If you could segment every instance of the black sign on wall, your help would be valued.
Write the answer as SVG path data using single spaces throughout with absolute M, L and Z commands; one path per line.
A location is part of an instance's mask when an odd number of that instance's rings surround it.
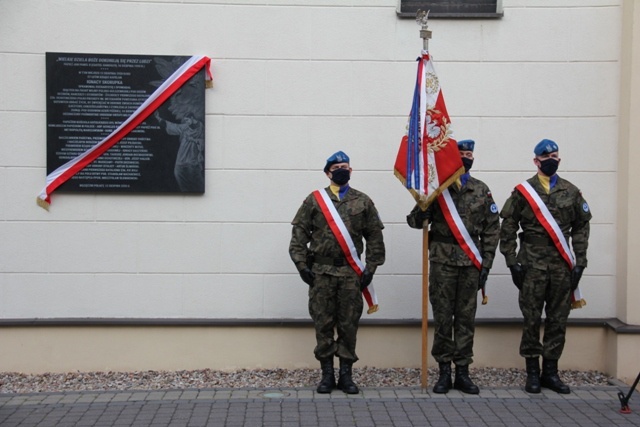
M 55 53 L 46 53 L 47 135 L 47 174 L 51 173 L 60 166 L 82 154 L 112 133 L 176 70 L 190 58 L 185 56 L 161 56 Z M 60 187 L 58 191 L 204 193 L 205 69 L 195 75 L 134 130 L 93 162 L 80 171 Z
M 503 0 L 399 0 L 397 15 L 402 18 L 415 18 L 417 10 L 429 11 L 429 18 L 499 18 L 503 16 L 501 4 Z

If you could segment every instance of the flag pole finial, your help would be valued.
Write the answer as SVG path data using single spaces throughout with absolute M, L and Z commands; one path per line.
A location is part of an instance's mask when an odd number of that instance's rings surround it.
M 418 10 L 416 14 L 416 23 L 421 26 L 420 36 L 423 40 L 423 49 L 428 51 L 428 41 L 431 37 L 432 31 L 428 29 L 428 19 L 429 11 Z

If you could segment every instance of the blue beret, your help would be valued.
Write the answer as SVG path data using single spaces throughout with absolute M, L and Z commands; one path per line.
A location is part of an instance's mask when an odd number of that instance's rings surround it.
M 468 139 L 464 140 L 458 141 L 458 149 L 462 151 L 474 151 L 475 141 L 470 139 Z
M 558 151 L 558 145 L 554 141 L 547 139 L 543 139 L 535 146 L 534 151 L 534 155 L 539 156 L 545 154 L 553 153 Z
M 341 163 L 349 163 L 350 161 L 349 157 L 342 151 L 338 151 L 330 156 L 327 160 L 324 168 L 324 172 L 328 172 L 329 168 L 334 164 Z

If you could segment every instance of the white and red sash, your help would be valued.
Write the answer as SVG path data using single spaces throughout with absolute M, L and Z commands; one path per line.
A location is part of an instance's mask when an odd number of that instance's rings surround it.
M 349 264 L 360 277 L 363 274 L 365 267 L 359 257 L 354 243 L 343 221 L 326 191 L 323 189 L 312 192 L 330 228 L 337 240 Z M 370 314 L 378 311 L 378 302 L 376 294 L 372 284 L 371 284 L 361 292 L 369 307 L 367 313 Z
M 460 216 L 455 206 L 448 188 L 446 188 L 438 198 L 438 202 L 451 231 L 462 250 L 466 253 L 476 268 L 481 269 L 482 265 L 482 257 L 477 247 L 473 241 Z
M 449 227 L 456 240 L 461 248 L 479 271 L 482 267 L 482 257 L 478 249 L 465 226 L 455 206 L 448 188 L 445 188 L 437 199 Z M 487 304 L 488 300 L 484 286 L 481 290 L 482 294 L 482 305 Z
M 47 176 L 45 186 L 37 198 L 38 205 L 48 210 L 51 193 L 77 173 L 103 154 L 138 126 L 183 85 L 204 67 L 206 71 L 205 78 L 209 87 L 212 77 L 209 69 L 210 57 L 200 55 L 191 57 L 160 85 L 149 97 L 146 101 L 109 135 L 88 150 L 61 166 Z
M 571 270 L 576 266 L 576 261 L 569 247 L 568 243 L 555 219 L 550 212 L 547 207 L 533 187 L 526 181 L 515 187 L 525 198 L 529 204 L 538 220 L 548 234 L 556 248 Z M 587 304 L 583 298 L 579 286 L 572 294 L 572 308 L 579 308 Z

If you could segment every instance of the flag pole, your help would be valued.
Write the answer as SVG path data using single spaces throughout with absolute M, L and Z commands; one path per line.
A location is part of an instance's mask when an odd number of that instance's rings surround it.
M 423 49 L 428 51 L 428 41 L 431 37 L 432 31 L 428 29 L 428 17 L 429 11 L 424 11 L 418 10 L 416 14 L 416 21 L 421 27 L 420 36 L 423 40 Z
M 428 254 L 428 248 L 429 244 L 428 233 L 429 221 L 425 220 L 423 224 L 422 271 L 422 342 L 421 365 L 421 384 L 422 392 L 426 394 L 428 381 L 428 307 L 429 303 L 428 274 L 429 267 Z M 421 27 L 420 32 L 420 36 L 423 40 L 423 50 L 428 51 L 428 42 L 431 37 L 432 32 L 428 28 L 428 17 L 429 11 L 424 11 L 418 10 L 416 14 L 416 21 Z
M 428 272 L 429 268 L 428 253 L 429 240 L 428 235 L 429 221 L 425 220 L 423 224 L 422 271 L 422 349 L 421 384 L 422 392 L 426 394 L 428 381 L 428 313 L 429 297 Z

